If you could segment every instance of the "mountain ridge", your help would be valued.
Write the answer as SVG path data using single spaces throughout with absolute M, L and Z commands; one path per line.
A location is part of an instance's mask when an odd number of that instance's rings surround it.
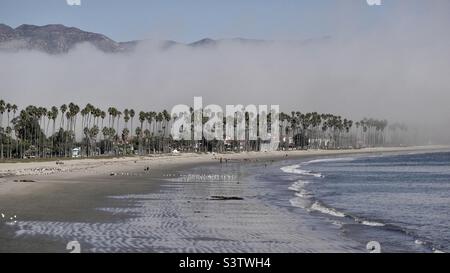
M 63 54 L 67 53 L 78 45 L 84 43 L 89 43 L 98 49 L 106 53 L 115 53 L 128 52 L 134 50 L 139 44 L 153 41 L 151 40 L 137 40 L 121 42 L 117 42 L 103 34 L 85 31 L 75 27 L 70 27 L 60 24 L 51 24 L 40 26 L 28 24 L 23 24 L 15 28 L 0 23 L 0 51 L 10 51 L 15 52 L 23 50 L 35 50 L 45 52 L 49 54 Z M 157 41 L 159 46 L 164 50 L 177 45 L 182 45 L 197 48 L 212 48 L 226 42 L 236 42 L 242 44 L 246 44 L 257 45 L 274 43 L 276 41 L 241 38 L 218 39 L 205 38 L 188 44 L 169 40 Z M 301 45 L 306 45 L 314 41 L 328 40 L 331 37 L 325 36 L 320 39 L 315 40 L 311 39 L 303 41 L 290 41 L 289 43 Z

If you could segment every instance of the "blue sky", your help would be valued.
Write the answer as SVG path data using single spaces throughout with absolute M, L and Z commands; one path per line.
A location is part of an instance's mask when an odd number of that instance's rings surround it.
M 159 39 L 169 39 L 184 42 L 190 42 L 207 37 L 214 38 L 223 38 L 240 37 L 260 39 L 299 40 L 341 33 L 344 28 L 346 32 L 364 31 L 376 25 L 379 20 L 388 15 L 385 11 L 389 4 L 379 7 L 369 7 L 365 0 L 221 0 L 133 0 L 129 1 L 121 0 L 82 0 L 82 6 L 68 6 L 65 0 L 0 0 L 0 22 L 16 27 L 24 23 L 41 25 L 53 23 L 59 23 L 70 26 L 74 26 L 85 30 L 102 33 L 118 41 L 123 41 L 148 38 Z M 346 20 L 352 18 L 351 22 L 355 22 L 355 16 L 358 24 L 345 25 Z

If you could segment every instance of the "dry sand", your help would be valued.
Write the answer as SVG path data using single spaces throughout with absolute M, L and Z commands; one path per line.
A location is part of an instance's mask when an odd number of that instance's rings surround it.
M 141 157 L 142 156 L 117 158 L 93 159 L 80 159 L 9 163 L 0 163 L 0 196 L 13 194 L 26 195 L 34 190 L 49 186 L 46 181 L 50 179 L 55 183 L 69 183 L 67 178 L 72 178 L 71 183 L 83 180 L 83 177 L 97 175 L 125 175 L 129 172 L 149 168 L 151 172 L 167 169 L 172 169 L 178 167 L 206 163 L 219 162 L 220 158 L 232 161 L 241 160 L 264 160 L 266 159 L 277 160 L 289 158 L 299 158 L 307 156 L 325 156 L 349 154 L 377 153 L 398 152 L 438 150 L 449 150 L 450 146 L 414 146 L 412 147 L 376 148 L 370 148 L 354 150 L 311 150 L 238 153 L 216 154 L 212 153 L 202 154 L 187 153 L 170 155 L 161 155 Z

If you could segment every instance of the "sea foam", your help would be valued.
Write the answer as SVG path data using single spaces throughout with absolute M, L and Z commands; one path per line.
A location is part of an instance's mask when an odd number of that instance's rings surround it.
M 328 162 L 340 162 L 345 161 L 343 162 L 350 161 L 354 161 L 355 159 L 356 158 L 349 157 L 346 157 L 342 158 L 333 158 L 317 159 L 309 161 L 308 161 L 302 164 L 308 165 L 306 164 L 312 164 Z
M 376 227 L 380 227 L 385 226 L 385 224 L 377 222 L 369 221 L 361 221 L 360 223 L 363 225 Z
M 310 209 L 316 211 L 326 214 L 336 217 L 341 217 L 341 218 L 346 216 L 345 214 L 338 211 L 332 208 L 328 208 L 317 201 L 315 203 L 314 202 L 310 208 Z
M 306 185 L 310 183 L 309 181 L 304 181 L 301 180 L 297 181 L 290 186 L 289 187 L 288 189 L 293 191 L 300 192 L 305 186 Z
M 281 168 L 282 171 L 286 173 L 298 174 L 300 175 L 309 176 L 313 176 L 318 178 L 322 178 L 323 176 L 322 174 L 300 169 L 301 165 L 299 164 L 295 164 L 297 165 L 286 166 Z

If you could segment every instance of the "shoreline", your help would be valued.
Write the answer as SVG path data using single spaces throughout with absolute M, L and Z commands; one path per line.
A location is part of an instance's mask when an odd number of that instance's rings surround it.
M 172 163 L 172 159 L 183 164 L 185 160 L 192 159 L 194 163 L 201 163 L 208 159 L 219 159 L 220 157 L 234 160 L 238 159 L 264 159 L 268 158 L 273 159 L 282 159 L 287 155 L 293 157 L 330 155 L 341 154 L 357 154 L 370 153 L 399 152 L 445 150 L 450 150 L 450 146 L 442 145 L 431 145 L 429 146 L 391 147 L 364 148 L 360 149 L 322 150 L 317 150 L 313 149 L 307 150 L 294 150 L 266 152 L 252 152 L 230 153 L 217 154 L 213 153 L 191 153 L 167 154 L 144 156 L 135 156 L 104 158 L 56 159 L 51 160 L 19 162 L 20 161 L 8 162 L 0 162 L 0 177 L 13 176 L 48 175 L 64 172 L 71 172 L 117 164 L 119 165 L 137 161 L 144 162 L 162 161 L 166 163 Z
M 423 152 L 443 150 L 450 150 L 450 146 L 442 146 L 435 145 L 431 146 L 389 147 L 356 149 L 336 150 L 300 150 L 265 152 L 250 152 L 219 154 L 198 154 L 186 153 L 174 155 L 141 156 L 117 158 L 97 159 L 77 159 L 30 162 L 0 163 L 0 195 L 20 193 L 22 195 L 30 192 L 26 188 L 33 188 L 40 184 L 44 184 L 46 180 L 50 178 L 58 183 L 64 183 L 64 180 L 77 178 L 80 179 L 91 176 L 111 176 L 123 174 L 134 171 L 149 168 L 150 173 L 167 169 L 182 168 L 204 164 L 215 163 L 219 164 L 221 157 L 225 163 L 225 159 L 231 162 L 236 161 L 252 161 L 269 160 L 274 161 L 310 157 L 359 154 L 366 154 L 406 152 Z

